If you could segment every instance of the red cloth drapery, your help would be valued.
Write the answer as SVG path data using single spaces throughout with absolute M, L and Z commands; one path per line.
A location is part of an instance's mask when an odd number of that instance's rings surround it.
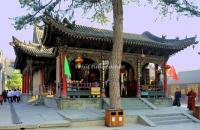
M 174 67 L 175 66 L 171 66 L 171 68 L 169 74 L 172 78 L 172 79 L 176 81 L 179 80 L 178 76 Z

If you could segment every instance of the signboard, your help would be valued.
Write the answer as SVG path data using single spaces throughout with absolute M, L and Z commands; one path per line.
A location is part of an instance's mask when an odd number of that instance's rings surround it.
M 100 95 L 100 87 L 91 87 L 91 95 Z

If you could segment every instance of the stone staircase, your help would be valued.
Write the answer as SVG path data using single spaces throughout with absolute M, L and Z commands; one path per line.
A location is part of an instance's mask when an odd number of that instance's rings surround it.
M 133 110 L 138 110 L 151 109 L 151 107 L 142 100 L 139 98 L 122 98 L 121 102 L 122 100 L 122 108 L 126 109 L 124 110 L 130 110 L 128 109 Z
M 44 103 L 43 98 L 40 97 L 38 98 L 33 97 L 27 101 L 28 104 L 37 106 L 38 105 L 44 105 Z
M 184 123 L 195 122 L 195 120 L 194 120 L 188 116 L 183 113 L 171 113 L 169 114 L 158 114 L 150 115 L 146 115 L 147 119 L 151 121 L 149 122 L 153 122 L 151 123 L 156 126 L 159 125 L 167 125 L 171 124 Z
M 138 110 L 151 109 L 155 109 L 154 105 L 146 100 L 139 98 L 121 98 L 122 108 L 126 110 Z M 107 99 L 104 99 L 104 101 L 107 105 L 107 107 L 110 103 L 110 99 L 109 98 L 105 98 Z M 104 108 L 105 110 L 105 107 Z

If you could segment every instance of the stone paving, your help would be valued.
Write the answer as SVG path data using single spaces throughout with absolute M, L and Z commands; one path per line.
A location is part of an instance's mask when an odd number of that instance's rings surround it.
M 102 126 L 84 127 L 78 128 L 79 127 L 75 128 L 47 128 L 49 129 L 45 128 L 37 129 L 38 130 L 199 130 L 200 128 L 200 123 L 186 123 L 184 124 L 180 124 L 168 125 L 164 125 L 155 127 L 151 127 L 143 125 L 137 124 L 126 124 L 125 126 L 121 127 L 110 127 L 112 128 L 108 127 Z
M 103 120 L 104 116 L 104 110 L 96 110 L 92 109 L 82 110 L 61 110 L 63 111 L 53 108 L 48 108 L 44 106 L 35 106 L 29 105 L 22 103 L 13 103 L 13 105 L 18 116 L 22 124 L 13 124 L 9 103 L 4 103 L 0 108 L 0 129 L 17 128 L 23 128 L 22 125 L 24 125 L 24 128 L 34 128 L 38 130 L 65 130 L 63 129 L 77 130 L 81 129 L 82 130 L 88 130 L 92 129 L 99 130 L 132 130 L 130 129 L 137 130 L 191 130 L 196 130 L 200 129 L 200 123 L 185 123 L 181 124 L 167 125 L 152 127 L 147 126 L 138 124 L 130 124 L 132 123 L 127 124 L 126 123 L 124 127 L 113 127 L 111 128 L 103 126 L 78 127 L 66 127 L 69 126 L 71 121 L 92 120 L 100 119 Z M 186 107 L 168 107 L 166 108 L 160 108 L 156 110 L 139 110 L 135 111 L 131 110 L 126 110 L 125 113 L 125 117 L 127 116 L 142 115 L 148 114 L 171 113 L 179 113 L 183 112 L 190 113 L 190 111 L 188 111 Z M 53 128 L 38 128 L 40 127 L 55 127 Z M 63 128 L 58 126 L 62 126 L 66 128 Z M 2 127 L 2 126 L 6 126 L 7 127 Z M 19 127 L 14 127 L 17 126 Z M 58 127 L 60 128 L 55 128 Z
M 0 125 L 7 124 L 12 124 L 11 114 L 10 111 L 10 107 L 8 103 L 3 103 L 2 107 L 0 104 Z

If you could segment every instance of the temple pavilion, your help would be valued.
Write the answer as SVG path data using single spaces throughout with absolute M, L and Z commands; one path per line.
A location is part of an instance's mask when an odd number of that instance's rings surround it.
M 45 25 L 43 28 L 36 24 L 34 30 L 33 42 L 27 43 L 21 41 L 14 37 L 11 44 L 15 51 L 16 55 L 15 64 L 15 68 L 20 70 L 23 75 L 23 80 L 22 93 L 25 95 L 42 95 L 40 96 L 52 95 L 52 97 L 60 97 L 64 99 L 69 98 L 79 98 L 102 97 L 109 97 L 108 67 L 113 44 L 112 37 L 112 30 L 99 29 L 71 23 L 65 18 L 62 23 L 49 15 L 45 14 L 43 20 Z M 154 35 L 149 32 L 145 32 L 141 34 L 124 33 L 123 59 L 121 64 L 120 75 L 120 83 L 121 97 L 163 97 L 168 96 L 167 76 L 166 72 L 169 67 L 166 64 L 170 56 L 171 56 L 191 45 L 197 44 L 196 37 L 192 37 L 183 39 L 175 38 L 177 39 L 168 39 L 164 36 L 160 37 Z M 71 77 L 66 76 L 64 72 L 64 63 L 66 59 L 68 61 L 71 73 Z

